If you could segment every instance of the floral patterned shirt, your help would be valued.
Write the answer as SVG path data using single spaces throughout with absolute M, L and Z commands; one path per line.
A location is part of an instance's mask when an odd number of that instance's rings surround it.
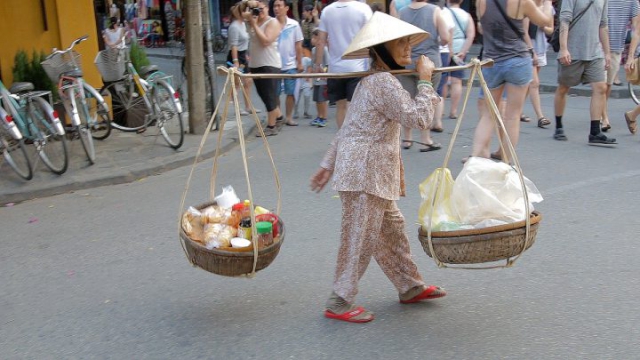
M 432 87 L 425 85 L 420 85 L 414 100 L 393 75 L 387 72 L 379 72 L 362 79 L 357 86 L 343 125 L 336 135 L 321 164 L 324 169 L 333 170 L 333 188 L 338 191 L 360 191 L 389 200 L 396 200 L 405 193 L 403 167 L 400 152 L 400 135 L 402 126 L 420 129 L 428 129 L 432 123 L 436 106 L 441 100 Z

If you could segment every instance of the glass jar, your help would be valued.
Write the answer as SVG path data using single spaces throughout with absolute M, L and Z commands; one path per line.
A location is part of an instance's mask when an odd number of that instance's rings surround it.
M 257 242 L 260 250 L 261 249 L 268 246 L 273 245 L 272 223 L 267 221 L 263 222 L 256 222 L 256 229 L 258 238 Z
M 251 221 L 251 217 L 246 217 L 242 219 L 241 220 L 238 227 L 238 232 L 237 236 L 240 237 L 244 238 L 248 240 L 251 240 L 252 236 Z

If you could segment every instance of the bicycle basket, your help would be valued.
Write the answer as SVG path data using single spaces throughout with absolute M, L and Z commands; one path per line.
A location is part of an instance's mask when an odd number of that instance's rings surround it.
M 78 69 L 81 71 L 80 54 L 74 51 L 70 51 L 63 54 L 57 54 L 48 59 L 41 62 L 41 64 L 46 73 L 53 83 L 57 83 L 61 75 L 64 73 Z
M 117 51 L 109 50 L 103 50 L 98 53 L 95 59 L 95 63 L 104 81 L 109 82 L 120 80 L 124 75 L 126 68 L 125 58 L 124 54 Z

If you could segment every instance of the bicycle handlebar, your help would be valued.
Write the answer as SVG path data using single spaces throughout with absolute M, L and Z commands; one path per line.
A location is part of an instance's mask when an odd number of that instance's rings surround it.
M 58 54 L 62 54 L 66 53 L 70 51 L 78 44 L 83 41 L 87 40 L 89 36 L 88 35 L 84 35 L 74 40 L 69 47 L 64 50 L 58 50 L 54 47 L 52 53 L 45 58 L 45 60 L 50 58 Z

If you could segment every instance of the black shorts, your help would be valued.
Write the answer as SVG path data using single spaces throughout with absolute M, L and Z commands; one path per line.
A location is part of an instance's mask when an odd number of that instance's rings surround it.
M 243 66 L 243 64 L 245 69 L 249 68 L 248 67 L 248 64 L 246 56 L 247 51 L 238 51 L 238 57 L 239 66 Z M 231 50 L 229 50 L 227 58 L 227 62 L 232 64 L 233 62 Z
M 350 102 L 352 98 L 359 81 L 360 81 L 360 77 L 353 77 L 355 78 L 350 78 L 328 79 L 327 82 L 329 98 L 329 102 L 334 102 L 345 99 Z
M 264 79 L 254 78 L 254 83 L 258 94 L 265 106 L 268 113 L 274 110 L 280 105 L 280 100 L 279 96 L 281 79 L 276 78 L 270 79 Z M 251 74 L 280 74 L 281 72 L 280 68 L 265 66 L 264 67 L 250 68 Z

